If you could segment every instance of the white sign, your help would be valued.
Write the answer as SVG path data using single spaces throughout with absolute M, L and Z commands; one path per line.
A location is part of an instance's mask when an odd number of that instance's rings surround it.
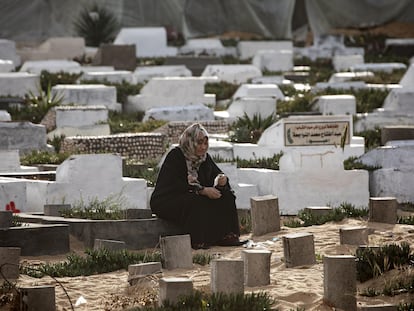
M 349 122 L 345 121 L 337 121 L 333 122 L 318 122 L 296 123 L 284 122 L 285 146 L 299 146 L 322 145 L 336 145 L 349 144 Z

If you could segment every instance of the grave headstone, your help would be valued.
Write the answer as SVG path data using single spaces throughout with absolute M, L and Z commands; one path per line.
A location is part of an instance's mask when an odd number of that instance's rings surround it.
M 41 310 L 44 311 L 56 311 L 55 285 L 44 285 L 42 286 L 24 286 L 19 288 L 21 294 L 20 301 L 20 310 L 35 311 Z
M 381 144 L 385 146 L 388 141 L 401 140 L 414 140 L 414 125 L 395 125 L 393 126 L 384 126 L 381 130 Z
M 253 58 L 256 53 L 261 50 L 271 50 L 276 51 L 285 50 L 289 50 L 293 51 L 293 42 L 285 40 L 275 41 L 252 41 L 244 40 L 238 42 L 237 47 L 238 54 L 240 59 L 245 60 Z
M 39 75 L 35 74 L 19 72 L 12 72 L 8 73 L 0 73 L 0 96 L 4 96 L 21 97 L 23 98 L 27 95 L 31 93 L 36 95 L 40 92 L 38 86 L 40 83 L 40 79 Z
M 60 59 L 62 60 L 39 60 L 25 61 L 21 67 L 19 71 L 24 72 L 40 75 L 42 71 L 48 71 L 49 73 L 70 72 L 81 72 L 81 66 L 78 62 L 70 60 L 66 60 Z
M 151 108 L 146 111 L 143 120 L 144 122 L 148 120 L 154 120 L 177 121 L 211 121 L 215 120 L 214 111 L 202 104 L 194 104 L 194 105 L 170 107 L 161 107 Z
M 140 280 L 148 276 L 159 275 L 163 274 L 162 273 L 162 267 L 161 262 L 145 262 L 147 263 L 130 264 L 128 267 L 128 281 L 130 285 L 134 285 L 138 283 L 139 281 Z
M 388 38 L 386 39 L 385 40 L 385 51 L 393 55 L 397 55 L 405 57 L 412 57 L 414 54 L 414 38 Z
M 222 60 L 221 57 L 214 56 L 200 55 L 196 57 L 192 56 L 186 56 L 181 55 L 174 57 L 166 57 L 165 62 L 164 61 L 165 66 L 174 66 L 181 65 L 186 67 L 190 71 L 193 76 L 200 76 L 204 70 L 207 65 L 214 64 L 222 64 Z
M 315 253 L 314 238 L 312 234 L 305 232 L 300 232 L 283 236 L 283 247 L 285 262 L 285 267 L 289 268 L 306 265 L 312 265 L 316 263 Z
M 277 50 L 279 51 L 271 50 L 260 50 L 253 56 L 252 64 L 259 68 L 261 71 L 276 72 L 282 72 L 292 70 L 294 66 L 293 61 L 293 50 Z
M 342 94 L 344 95 L 326 95 L 318 96 L 315 100 L 313 108 L 314 109 L 320 112 L 324 115 L 339 115 L 343 114 L 356 115 L 356 99 L 354 95 L 348 95 Z
M 171 303 L 177 303 L 180 297 L 185 296 L 191 296 L 193 292 L 193 282 L 191 279 L 183 277 L 164 277 L 159 280 L 159 296 L 158 303 L 161 307 L 167 299 Z
M 215 259 L 210 262 L 211 270 L 210 283 L 211 281 L 211 291 L 214 293 L 237 294 L 244 292 L 244 264 L 243 260 L 233 259 Z
M 165 27 L 126 27 L 121 29 L 114 40 L 114 44 L 121 44 L 119 45 L 131 44 L 135 45 L 136 49 L 136 57 L 140 58 L 145 57 L 158 57 L 175 56 L 177 53 L 177 48 L 173 47 L 169 47 L 167 43 L 167 33 Z
M 181 55 L 193 55 L 197 56 L 204 55 L 215 56 L 236 55 L 235 50 L 232 50 L 229 48 L 224 47 L 220 40 L 215 38 L 196 38 L 194 39 L 188 39 L 184 45 L 180 47 L 178 53 Z
M 347 227 L 343 228 L 340 228 L 339 231 L 340 239 L 340 243 L 341 245 L 345 244 L 352 245 L 367 245 L 368 243 L 368 228 L 366 227 Z
M 278 198 L 273 195 L 264 195 L 266 196 L 252 197 L 250 200 L 251 204 L 251 208 L 252 228 L 253 235 L 258 236 L 271 232 L 276 232 L 280 230 L 280 218 L 278 202 Z
M 192 77 L 192 72 L 184 65 L 164 65 L 160 66 L 137 66 L 133 73 L 134 78 L 137 83 L 145 83 L 153 78 L 166 77 Z
M 325 255 L 323 259 L 323 267 L 324 275 L 323 279 L 324 293 L 323 299 L 326 304 L 344 310 L 355 311 L 357 310 L 356 295 L 356 264 L 354 256 L 344 255 Z
M 395 197 L 371 197 L 369 203 L 369 222 L 376 222 L 394 224 L 397 222 L 397 213 L 398 203 Z
M 161 253 L 163 261 L 163 267 L 169 270 L 180 268 L 192 268 L 192 261 L 191 240 L 190 235 L 186 234 L 187 235 L 181 235 L 160 237 L 160 241 Z
M 97 65 L 112 66 L 116 70 L 121 70 L 134 71 L 137 65 L 136 56 L 136 45 L 125 45 L 105 44 L 101 44 L 96 54 L 92 61 L 92 65 Z
M 123 241 L 114 240 L 104 239 L 95 239 L 94 244 L 94 250 L 107 249 L 105 250 L 114 251 L 118 251 L 125 250 L 126 248 L 126 243 Z
M 0 247 L 0 264 L 2 273 L 5 279 L 10 282 L 16 281 L 19 277 L 19 264 L 21 252 L 21 248 L 17 247 Z M 5 280 L 0 280 L 3 282 Z
M 242 258 L 244 262 L 244 277 L 245 285 L 250 287 L 259 286 L 265 286 L 270 284 L 270 275 L 271 255 L 271 251 L 265 250 L 243 250 L 242 253 Z
M 217 77 L 219 81 L 222 81 L 234 84 L 238 84 L 247 83 L 251 79 L 257 78 L 262 76 L 262 73 L 260 69 L 253 65 L 244 64 L 238 65 L 231 65 L 227 64 L 225 65 L 207 65 L 201 75 L 203 77 Z
M 0 39 L 0 59 L 7 60 L 11 60 L 13 63 L 13 68 L 17 67 L 21 65 L 21 59 L 16 50 L 16 46 L 15 42 L 7 39 Z
M 0 73 L 10 72 L 14 71 L 15 67 L 13 63 L 13 61 L 9 60 L 0 59 Z

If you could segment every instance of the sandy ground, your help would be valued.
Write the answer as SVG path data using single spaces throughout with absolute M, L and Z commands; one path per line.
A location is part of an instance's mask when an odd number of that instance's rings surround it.
M 251 240 L 255 248 L 267 249 L 272 251 L 271 262 L 270 285 L 261 287 L 245 287 L 245 293 L 256 292 L 266 292 L 277 301 L 275 307 L 282 311 L 302 309 L 309 310 L 335 310 L 323 303 L 323 266 L 322 261 L 323 255 L 346 254 L 354 255 L 356 246 L 339 245 L 339 229 L 344 227 L 357 226 L 366 226 L 372 229 L 369 238 L 369 246 L 377 246 L 392 243 L 408 242 L 414 250 L 414 226 L 406 225 L 393 225 L 378 223 L 369 223 L 365 221 L 353 219 L 347 219 L 342 222 L 302 228 L 292 228 L 282 227 L 281 231 L 257 237 L 249 235 L 242 236 Z M 71 278 L 67 277 L 57 279 L 61 285 L 48 276 L 38 280 L 21 274 L 16 286 L 51 285 L 56 285 L 56 296 L 57 310 L 72 310 L 71 302 L 75 310 L 91 311 L 96 310 L 122 310 L 157 299 L 158 287 L 158 279 L 154 276 L 134 286 L 130 286 L 128 282 L 128 272 L 123 270 L 99 275 L 75 277 Z M 315 250 L 317 261 L 315 265 L 290 268 L 286 268 L 283 259 L 283 252 L 282 235 L 296 232 L 307 232 L 314 235 Z M 192 269 L 163 270 L 162 276 L 167 277 L 171 276 L 188 277 L 193 280 L 194 288 L 210 293 L 210 266 L 194 265 Z M 387 303 L 396 304 L 403 302 L 414 302 L 414 295 L 403 294 L 392 297 L 383 296 L 370 298 L 357 295 L 358 305 Z M 245 247 L 215 247 L 208 250 L 198 250 L 193 252 L 207 252 L 221 258 L 241 259 L 241 252 Z M 358 292 L 368 287 L 381 286 L 398 275 L 407 272 L 397 270 L 387 273 L 377 278 L 358 285 Z M 21 259 L 27 262 L 51 261 L 65 260 L 65 256 L 53 257 L 25 257 Z M 72 238 L 71 243 L 72 251 L 83 253 L 83 245 Z M 85 302 L 75 306 L 80 301 Z M 66 290 L 68 297 L 62 288 Z

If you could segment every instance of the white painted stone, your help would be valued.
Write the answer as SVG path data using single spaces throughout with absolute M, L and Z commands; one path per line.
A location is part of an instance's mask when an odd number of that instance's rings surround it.
M 252 60 L 252 64 L 259 68 L 261 71 L 280 72 L 292 70 L 294 66 L 293 61 L 293 50 L 258 50 L 255 54 Z
M 110 135 L 110 128 L 108 122 L 108 109 L 104 106 L 60 106 L 54 108 L 56 115 L 56 129 L 48 133 L 48 137 L 52 138 L 55 136 L 59 136 L 63 135 L 67 137 L 80 135 L 83 136 L 106 135 Z
M 276 51 L 285 50 L 293 50 L 293 41 L 281 40 L 279 41 L 239 41 L 237 45 L 238 54 L 240 59 L 245 60 L 253 58 L 256 53 L 261 50 L 272 50 Z
M 262 76 L 262 72 L 256 66 L 252 65 L 240 64 L 242 65 L 207 65 L 201 75 L 203 77 L 214 77 L 214 76 L 218 77 L 218 80 L 234 84 L 238 84 L 247 83 L 251 79 L 257 78 Z
M 374 77 L 374 73 L 373 72 L 365 71 L 360 71 L 356 72 L 338 72 L 333 74 L 330 78 L 328 82 L 331 83 L 341 83 L 349 81 L 353 79 L 362 78 Z
M 52 37 L 47 39 L 37 47 L 31 48 L 26 47 L 19 50 L 19 54 L 23 61 L 32 60 L 36 60 L 65 59 L 69 60 L 73 59 L 77 57 L 82 57 L 85 52 L 85 42 L 84 38 L 80 37 Z
M 184 55 L 190 54 L 198 56 L 201 55 L 221 56 L 230 55 L 236 55 L 234 48 L 233 50 L 228 48 L 224 47 L 220 40 L 215 38 L 196 38 L 194 39 L 188 39 L 184 45 L 180 47 L 178 53 Z
M 399 83 L 404 89 L 410 89 L 410 90 L 414 89 L 414 63 L 412 63 L 407 70 L 402 78 Z
M 115 86 L 108 86 L 101 84 L 88 84 L 80 85 L 76 84 L 70 85 L 65 85 L 61 84 L 52 87 L 52 94 L 57 94 L 63 96 L 63 100 L 62 105 L 67 105 L 71 104 L 91 106 L 102 105 L 106 106 L 109 109 L 118 111 L 122 109 L 122 106 L 116 102 L 116 90 Z
M 383 110 L 394 111 L 398 113 L 403 113 L 414 114 L 414 103 L 413 99 L 414 95 L 414 88 L 410 89 L 401 88 L 399 89 L 392 89 L 388 94 L 384 101 L 383 106 Z
M 239 182 L 238 174 L 238 170 L 236 164 L 232 163 L 216 163 L 219 167 L 228 178 L 231 186 L 235 193 L 236 197 L 236 207 L 239 209 L 250 209 L 250 198 L 258 195 L 258 189 L 256 185 L 247 182 L 243 183 Z
M 3 72 L 10 72 L 14 71 L 15 67 L 13 62 L 12 60 L 8 60 L 0 59 L 0 73 Z
M 199 104 L 214 106 L 215 104 L 215 94 L 205 94 L 204 89 L 205 83 L 209 80 L 197 77 L 171 77 L 167 78 L 153 78 L 142 88 L 140 94 L 133 96 L 129 96 L 127 105 L 123 108 L 127 111 L 145 111 L 152 108 L 161 107 L 172 107 Z
M 14 68 L 21 65 L 21 59 L 16 50 L 16 46 L 15 42 L 7 39 L 0 39 L 0 59 L 9 60 L 13 61 L 13 66 Z
M 389 73 L 395 70 L 403 70 L 407 69 L 407 66 L 403 63 L 364 63 L 362 64 L 357 64 L 350 67 L 351 71 L 364 71 L 381 72 L 385 72 Z
M 335 71 L 347 70 L 351 68 L 352 66 L 359 65 L 364 63 L 364 60 L 363 55 L 334 55 L 332 61 Z
M 11 72 L 9 73 L 0 73 L 0 96 L 12 96 L 23 97 L 31 92 L 37 95 L 40 83 L 40 79 L 39 75 L 35 74 L 26 73 L 18 72 Z
M 47 71 L 50 73 L 54 73 L 74 71 L 80 71 L 81 66 L 78 62 L 69 60 L 35 60 L 31 61 L 25 61 L 19 71 L 22 72 L 26 72 L 30 73 L 39 74 L 43 71 Z
M 9 204 L 12 200 L 15 204 L 16 208 L 23 212 L 27 210 L 26 205 L 27 207 L 26 183 L 22 179 L 12 178 L 0 177 L 0 206 L 4 211 L 6 204 Z
M 27 166 L 21 166 L 20 161 L 19 150 L 15 149 L 9 150 L 0 149 L 0 172 L 37 172 L 39 168 Z
M 160 66 L 141 66 L 137 67 L 133 73 L 135 81 L 138 83 L 143 83 L 148 81 L 153 78 L 158 77 L 191 77 L 192 75 L 191 71 L 184 65 L 164 65 Z
M 345 95 L 323 95 L 316 98 L 314 105 L 314 109 L 320 112 L 324 115 L 336 115 L 347 114 L 352 115 L 356 114 L 356 99 L 354 95 L 349 95 L 343 94 Z
M 30 122 L 20 122 L 0 122 L 0 145 L 2 149 L 17 149 L 22 155 L 32 151 L 37 150 L 49 151 L 54 148 L 47 144 L 46 130 L 45 126 L 38 124 L 34 124 Z
M 114 44 L 120 44 L 118 45 L 129 44 L 135 44 L 136 48 L 136 57 L 160 57 L 173 56 L 177 55 L 177 48 L 167 46 L 167 33 L 164 27 L 128 27 L 126 28 L 122 28 L 114 40 Z
M 284 76 L 280 75 L 271 75 L 269 76 L 264 76 L 251 79 L 251 83 L 254 84 L 266 84 L 285 85 L 289 85 L 293 84 L 292 81 L 285 79 Z
M 362 163 L 379 168 L 370 173 L 370 189 L 372 196 L 381 197 L 390 196 L 396 198 L 398 202 L 414 202 L 414 195 L 412 190 L 412 186 L 414 182 L 414 144 L 401 144 L 397 145 L 395 141 L 393 146 L 383 146 L 369 151 L 360 157 L 359 159 Z
M 238 118 L 242 118 L 246 114 L 251 120 L 255 115 L 259 116 L 263 119 L 268 117 L 272 115 L 276 115 L 276 99 L 271 97 L 241 97 L 243 98 L 238 98 L 232 101 L 230 105 L 226 111 L 217 111 L 213 114 L 218 118 L 228 119 L 230 123 Z
M 213 110 L 209 108 L 202 104 L 194 104 L 194 105 L 171 107 L 160 107 L 152 108 L 146 111 L 144 116 L 143 121 L 152 120 L 180 121 L 210 121 L 214 120 L 214 114 Z
M 91 81 L 89 80 L 97 81 L 113 83 L 118 83 L 120 84 L 124 82 L 131 84 L 136 84 L 133 73 L 131 71 L 121 70 L 114 70 L 112 71 L 92 71 L 84 72 L 80 78 L 78 79 L 81 81 Z
M 240 97 L 270 97 L 283 100 L 285 97 L 283 93 L 277 85 L 273 84 L 254 84 L 242 83 L 233 95 L 231 99 L 236 99 Z
M 354 130 L 357 132 L 368 130 L 373 130 L 377 127 L 382 127 L 392 125 L 413 125 L 413 121 L 414 115 L 396 111 L 389 111 L 381 109 L 370 113 L 361 114 L 357 114 L 357 119 L 354 125 Z
M 7 110 L 0 110 L 0 122 L 9 121 L 11 121 L 11 116 L 8 112 Z
M 85 66 L 82 66 L 78 69 L 80 70 L 75 72 L 77 73 L 86 72 L 108 72 L 113 71 L 116 69 L 112 66 L 98 66 L 89 65 Z
M 84 154 L 82 155 L 73 155 L 59 165 L 56 171 L 56 182 L 47 185 L 47 191 L 44 204 L 49 204 L 58 203 L 63 201 L 67 204 L 73 204 L 82 200 L 86 204 L 91 201 L 97 199 L 101 201 L 110 198 L 122 200 L 121 209 L 136 208 L 147 209 L 147 188 L 145 179 L 128 178 L 122 176 L 122 159 L 119 155 L 107 154 Z

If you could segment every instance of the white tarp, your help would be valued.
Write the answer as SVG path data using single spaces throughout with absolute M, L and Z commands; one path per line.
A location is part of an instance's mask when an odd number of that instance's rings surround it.
M 228 32 L 244 32 L 275 39 L 292 39 L 292 18 L 296 10 L 303 9 L 303 3 L 305 3 L 308 22 L 314 34 L 318 35 L 327 33 L 333 28 L 353 27 L 357 28 L 378 25 L 393 21 L 414 22 L 414 0 L 274 0 L 117 0 L 98 0 L 97 4 L 110 10 L 124 27 L 164 26 L 182 33 L 185 39 L 219 35 Z M 53 36 L 76 36 L 73 25 L 79 14 L 84 8 L 92 6 L 96 2 L 89 0 L 0 0 L 0 38 L 18 41 L 39 42 Z

